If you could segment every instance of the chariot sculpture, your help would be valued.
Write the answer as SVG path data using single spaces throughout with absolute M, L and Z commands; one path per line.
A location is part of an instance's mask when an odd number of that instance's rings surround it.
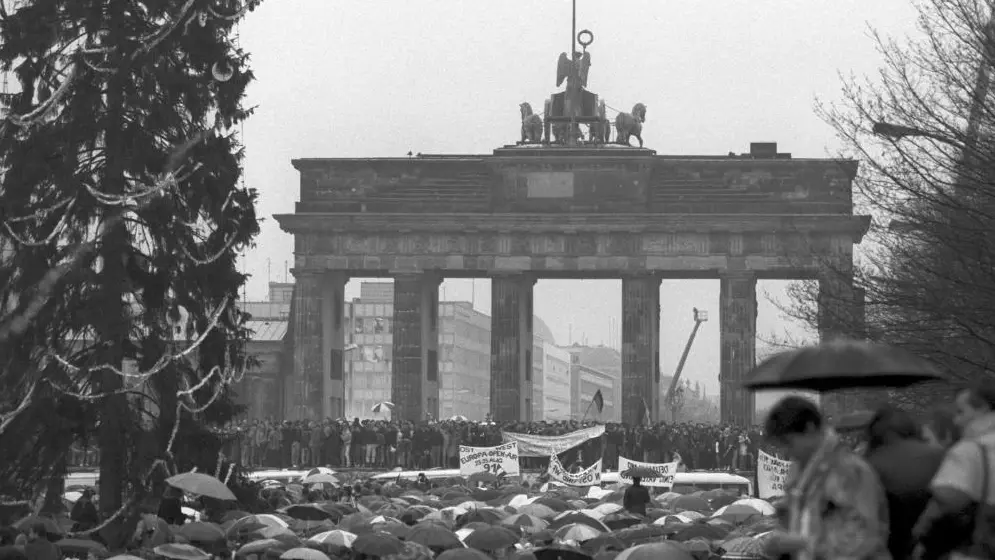
M 565 52 L 559 55 L 556 82 L 557 87 L 567 84 L 565 90 L 554 94 L 545 101 L 542 117 L 534 114 L 530 103 L 521 103 L 520 108 L 522 120 L 521 144 L 553 143 L 557 144 L 576 145 L 580 143 L 595 144 L 608 144 L 611 140 L 612 123 L 607 116 L 605 101 L 599 99 L 598 95 L 587 90 L 588 76 L 592 58 L 587 48 L 593 41 L 593 33 L 583 29 L 576 37 L 582 48 L 581 52 L 574 50 L 572 57 Z M 614 123 L 617 143 L 628 145 L 633 137 L 643 146 L 641 135 L 642 125 L 646 116 L 646 106 L 638 102 L 630 113 L 618 113 Z M 587 126 L 587 135 L 583 131 L 582 126 Z

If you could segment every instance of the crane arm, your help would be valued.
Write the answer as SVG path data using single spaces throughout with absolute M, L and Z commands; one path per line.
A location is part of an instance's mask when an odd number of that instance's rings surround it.
M 667 392 L 665 399 L 668 404 L 672 403 L 674 395 L 691 348 L 700 326 L 704 322 L 696 317 L 694 326 L 692 330 L 679 362 L 676 368 L 675 373 Z

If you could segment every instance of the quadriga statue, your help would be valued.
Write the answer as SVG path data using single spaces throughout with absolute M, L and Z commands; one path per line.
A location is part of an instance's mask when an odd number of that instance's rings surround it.
M 642 125 L 646 117 L 646 106 L 641 103 L 636 103 L 630 113 L 618 113 L 615 123 L 617 143 L 631 146 L 630 137 L 635 137 L 639 142 L 639 147 L 643 147 L 643 141 L 641 137 Z
M 534 114 L 531 105 L 527 102 L 520 103 L 521 121 L 521 142 L 528 144 L 538 144 L 542 142 L 543 130 L 543 121 L 538 115 Z

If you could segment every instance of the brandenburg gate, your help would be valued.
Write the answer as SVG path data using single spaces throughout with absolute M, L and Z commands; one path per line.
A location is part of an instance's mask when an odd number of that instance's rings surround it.
M 660 414 L 660 288 L 662 279 L 716 279 L 720 280 L 721 412 L 722 422 L 753 423 L 755 402 L 739 382 L 755 363 L 758 279 L 818 279 L 820 286 L 820 330 L 826 335 L 844 330 L 833 323 L 860 311 L 848 271 L 853 249 L 870 226 L 870 217 L 854 215 L 851 184 L 858 169 L 855 161 L 792 158 L 773 143 L 753 143 L 747 153 L 712 156 L 661 155 L 640 145 L 646 107 L 641 104 L 609 121 L 604 102 L 586 89 L 592 35 L 580 32 L 584 51 L 561 55 L 556 82 L 567 86 L 544 103 L 544 116 L 537 115 L 523 102 L 521 141 L 481 155 L 421 155 L 401 158 L 299 159 L 292 162 L 300 174 L 300 199 L 293 214 L 275 216 L 283 230 L 293 234 L 295 287 L 291 315 L 293 375 L 310 387 L 304 403 L 313 417 L 340 417 L 344 410 L 344 286 L 350 277 L 390 277 L 394 279 L 392 388 L 393 418 L 416 421 L 439 414 L 438 329 L 438 291 L 443 278 L 485 277 L 491 279 L 492 301 L 490 412 L 495 421 L 527 421 L 534 380 L 531 374 L 533 287 L 537 279 L 622 279 L 622 422 L 656 421 Z

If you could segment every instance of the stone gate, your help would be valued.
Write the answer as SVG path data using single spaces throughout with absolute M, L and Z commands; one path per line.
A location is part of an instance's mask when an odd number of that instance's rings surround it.
M 605 103 L 587 89 L 592 34 L 582 30 L 584 52 L 560 55 L 556 83 L 566 82 L 565 90 L 546 101 L 544 118 L 533 114 L 530 104 L 522 103 L 522 141 L 481 155 L 421 155 L 403 158 L 301 159 L 292 162 L 300 174 L 300 198 L 294 214 L 275 216 L 282 228 L 295 236 L 295 287 L 291 316 L 294 378 L 305 387 L 311 416 L 339 417 L 344 409 L 343 289 L 350 276 L 394 278 L 392 392 L 395 419 L 419 420 L 439 413 L 438 336 L 438 287 L 445 277 L 488 277 L 492 287 L 491 373 L 490 413 L 496 421 L 527 420 L 530 413 L 533 286 L 538 278 L 614 278 L 622 280 L 622 415 L 628 424 L 658 418 L 660 409 L 659 294 L 662 279 L 720 279 L 721 415 L 724 422 L 753 423 L 754 396 L 740 387 L 743 375 L 755 365 L 757 279 L 819 279 L 821 332 L 840 332 L 839 321 L 852 320 L 857 310 L 851 272 L 853 247 L 867 231 L 871 217 L 853 215 L 852 182 L 858 169 L 855 161 L 792 158 L 773 143 L 754 143 L 746 153 L 717 156 L 671 156 L 640 147 L 647 106 L 640 103 L 609 121 Z

